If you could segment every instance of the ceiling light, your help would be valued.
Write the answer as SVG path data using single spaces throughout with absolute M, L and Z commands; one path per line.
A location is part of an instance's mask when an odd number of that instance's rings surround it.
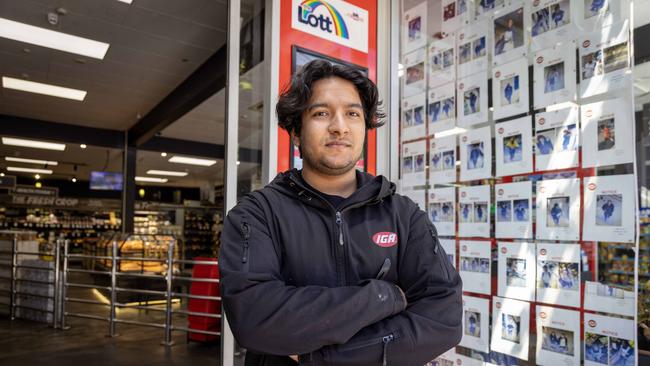
M 7 171 L 20 172 L 33 173 L 48 174 L 52 174 L 53 172 L 52 170 L 48 169 L 37 169 L 33 168 L 15 167 L 7 167 L 6 169 Z
M 48 165 L 57 166 L 58 162 L 54 161 L 50 161 L 34 159 L 30 159 L 11 157 L 5 157 L 5 160 L 8 161 L 14 162 L 25 163 L 43 165 Z
M 455 127 L 455 128 L 437 133 L 434 134 L 434 139 L 439 138 L 448 137 L 446 136 L 451 136 L 462 133 L 467 132 L 467 130 L 463 128 L 459 127 Z
M 168 179 L 166 178 L 145 177 L 144 177 L 136 176 L 134 181 L 147 182 L 164 183 L 168 182 Z
M 103 59 L 110 45 L 106 43 L 63 33 L 10 20 L 4 18 L 0 18 L 0 37 L 54 49 L 66 52 L 73 53 L 98 59 Z
M 35 185 L 36 188 L 40 188 L 42 187 L 42 183 L 40 182 L 36 182 Z
M 148 169 L 147 174 L 152 175 L 175 176 L 178 177 L 184 177 L 188 175 L 188 173 L 186 172 L 173 171 L 155 170 L 149 170 Z
M 239 161 L 238 160 L 236 164 L 239 165 L 242 163 Z
M 34 177 L 36 178 L 34 179 L 38 179 L 36 180 L 40 179 L 40 175 L 38 174 L 37 173 Z
M 167 153 L 166 152 L 162 152 L 161 155 L 162 157 L 166 157 L 167 155 Z
M 80 147 L 82 149 L 86 149 L 87 147 L 87 145 L 85 144 L 81 144 Z
M 66 146 L 65 144 L 45 142 L 41 141 L 21 139 L 14 138 L 2 137 L 2 143 L 7 145 L 36 148 L 45 149 L 51 150 L 64 151 Z
M 70 180 L 74 183 L 76 183 L 77 180 L 76 177 L 74 177 Z
M 186 157 L 179 156 L 175 156 L 171 158 L 170 157 L 169 162 L 174 163 L 188 164 L 192 165 L 207 166 L 211 166 L 215 164 L 216 160 L 203 159 Z
M 4 173 L 0 173 L 0 177 L 4 177 L 6 175 Z
M 132 0 L 117 0 L 124 3 L 131 4 L 132 2 Z
M 87 93 L 86 91 L 41 83 L 7 77 L 3 76 L 2 79 L 3 87 L 5 88 L 28 92 L 45 95 L 69 99 L 79 101 L 83 101 Z

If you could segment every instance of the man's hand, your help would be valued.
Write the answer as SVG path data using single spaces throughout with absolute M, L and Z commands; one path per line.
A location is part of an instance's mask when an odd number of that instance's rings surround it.
M 405 303 L 408 304 L 408 302 L 404 292 L 398 285 L 394 285 L 400 290 L 400 292 Z
M 294 361 L 298 363 L 299 361 L 299 359 L 297 355 L 290 355 L 289 357 L 294 360 Z

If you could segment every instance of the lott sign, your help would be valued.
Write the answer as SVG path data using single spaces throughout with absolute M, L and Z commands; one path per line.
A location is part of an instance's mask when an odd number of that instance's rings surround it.
M 325 1 L 309 0 L 292 0 L 292 27 L 296 29 L 339 44 L 367 53 L 368 51 L 368 41 L 369 23 L 367 10 L 361 8 L 340 0 L 329 0 Z

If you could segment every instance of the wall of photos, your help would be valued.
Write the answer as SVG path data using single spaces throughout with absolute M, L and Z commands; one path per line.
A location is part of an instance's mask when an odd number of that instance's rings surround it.
M 401 122 L 400 189 L 428 212 L 440 235 L 441 244 L 464 281 L 464 333 L 460 345 L 430 363 L 452 365 L 635 365 L 637 361 L 637 300 L 638 206 L 635 158 L 634 99 L 632 85 L 631 0 L 452 0 L 402 1 L 401 33 Z

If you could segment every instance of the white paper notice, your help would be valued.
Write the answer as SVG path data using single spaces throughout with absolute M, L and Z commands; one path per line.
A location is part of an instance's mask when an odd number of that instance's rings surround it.
M 552 48 L 548 48 L 537 52 L 533 57 L 534 63 L 534 109 L 540 109 L 552 105 L 564 102 L 576 100 L 576 56 L 575 52 L 567 52 L 567 49 L 575 50 L 576 46 L 575 41 L 569 41 Z
M 527 56 L 528 48 L 527 40 L 529 36 L 528 29 L 530 30 L 528 16 L 529 12 L 528 7 L 528 2 L 513 0 L 508 7 L 499 10 L 495 12 L 492 24 L 493 48 L 493 63 L 496 65 L 503 64 L 516 59 Z
M 522 301 L 497 297 L 493 297 L 491 350 L 516 357 L 523 360 L 528 360 L 529 338 L 530 303 Z
M 580 179 L 554 179 L 552 180 L 544 180 L 537 182 L 536 209 L 536 216 L 537 220 L 536 231 L 536 239 L 549 240 L 579 240 L 580 206 Z
M 464 237 L 490 237 L 490 210 L 489 206 L 490 200 L 490 185 L 483 185 L 479 186 L 468 186 L 459 188 L 459 236 Z
M 580 307 L 580 285 L 581 281 L 580 260 L 580 244 L 537 243 L 537 301 L 544 303 L 576 307 Z
M 473 14 L 469 11 L 469 7 L 471 0 L 442 0 L 442 31 L 445 33 L 449 33 L 453 32 L 462 26 L 466 25 L 472 15 Z
M 402 144 L 402 186 L 405 187 L 421 186 L 426 184 L 425 168 L 426 162 L 425 156 L 426 156 L 427 141 L 420 141 L 416 142 Z
M 489 353 L 489 312 L 490 308 L 489 299 L 467 296 L 463 295 L 462 299 L 463 303 L 463 333 L 460 346 L 483 352 Z
M 427 117 L 430 135 L 454 128 L 456 117 L 456 110 L 455 87 L 455 83 L 450 83 L 434 89 L 429 89 L 428 98 Z
M 431 43 L 428 48 L 429 88 L 449 83 L 455 81 L 455 54 L 454 56 L 455 47 L 454 43 L 455 39 L 455 35 L 452 34 L 443 39 Z
M 526 58 L 522 58 L 508 63 L 493 67 L 492 75 L 493 75 L 492 81 L 493 103 L 494 108 L 493 117 L 496 120 L 528 112 L 529 108 L 529 97 L 528 88 L 529 84 L 528 71 L 528 62 Z
M 403 37 L 402 46 L 403 44 L 402 54 L 405 54 L 416 49 L 421 48 L 426 46 L 427 42 L 427 2 L 425 1 L 404 12 L 402 21 L 403 27 L 402 33 Z
M 571 366 L 576 366 L 580 365 L 580 312 L 538 305 L 536 308 L 537 341 L 536 350 L 536 361 L 537 365 L 548 366 L 558 366 L 562 365 Z
M 454 239 L 445 239 L 439 238 L 440 245 L 441 245 L 447 255 L 449 260 L 455 269 L 457 267 L 456 264 L 456 240 Z
M 506 0 L 487 0 L 489 1 L 481 0 L 474 0 L 475 6 L 475 15 L 478 19 L 488 17 L 496 11 L 502 9 L 506 4 Z
M 426 95 L 424 94 L 419 94 L 402 100 L 402 128 L 401 137 L 402 141 L 412 140 L 425 137 L 426 135 L 425 113 Z
M 495 210 L 495 238 L 512 238 L 533 239 L 532 218 L 532 182 L 528 181 L 521 182 L 500 184 L 495 185 L 495 199 L 496 203 Z
M 448 188 L 438 188 L 434 189 L 429 192 L 429 217 L 433 223 L 439 235 L 444 236 L 455 236 L 456 217 L 455 213 L 456 187 L 450 187 Z
M 402 192 L 403 195 L 409 198 L 415 203 L 416 203 L 420 210 L 424 211 L 426 207 L 426 191 L 423 189 L 403 189 Z
M 533 153 L 531 137 L 532 135 L 532 118 L 528 116 L 506 122 L 499 123 L 495 125 L 496 157 L 496 177 L 524 174 L 533 171 L 533 164 L 532 157 Z
M 584 366 L 591 366 L 613 365 L 622 366 L 635 366 L 635 335 L 637 327 L 633 320 L 604 316 L 594 314 L 584 313 Z
M 498 242 L 498 295 L 504 297 L 530 301 L 534 300 L 535 296 L 535 244 L 522 242 Z
M 578 122 L 579 114 L 578 106 L 574 106 L 569 108 L 548 112 L 540 113 L 535 115 L 535 171 L 541 171 L 562 169 L 576 167 L 578 166 L 579 134 Z
M 455 366 L 456 355 L 455 348 L 456 347 L 454 347 L 437 357 L 437 358 L 426 363 L 422 366 Z
M 457 94 L 458 98 L 457 109 L 457 121 L 459 127 L 469 127 L 473 125 L 483 123 L 488 121 L 488 105 L 487 72 L 483 71 L 464 78 L 457 81 Z
M 429 180 L 431 185 L 447 183 L 451 183 L 456 181 L 456 135 L 439 138 L 431 138 L 429 144 L 430 163 L 429 166 Z
M 615 175 L 596 177 L 589 177 L 584 179 L 584 217 L 583 240 L 619 242 L 631 243 L 635 241 L 635 216 L 634 197 L 636 193 L 634 185 L 635 181 L 634 175 Z
M 406 97 L 425 92 L 426 90 L 425 66 L 426 52 L 426 48 L 420 48 L 404 56 L 403 62 L 405 69 L 405 73 L 403 79 L 403 96 Z
M 634 292 L 625 290 L 615 286 L 609 285 L 603 283 L 587 281 L 585 284 L 585 297 L 584 306 L 585 310 L 590 310 L 627 316 L 634 316 L 635 310 L 635 299 Z
M 459 243 L 459 271 L 463 284 L 463 291 L 478 293 L 489 295 L 491 294 L 491 245 L 490 241 L 471 241 L 461 240 Z
M 491 127 L 487 126 L 479 129 L 472 130 L 460 135 L 460 157 L 461 161 L 460 180 L 465 181 L 484 179 L 492 177 L 492 150 Z
M 598 29 L 618 21 L 629 18 L 629 0 L 583 0 L 579 1 L 585 5 L 578 15 L 579 24 L 582 28 L 584 32 L 594 31 Z
M 490 49 L 490 39 L 488 31 L 489 21 L 487 20 L 478 21 L 458 31 L 456 35 L 457 39 L 456 42 L 457 50 L 456 54 L 458 59 L 458 74 L 459 78 L 466 77 L 480 71 L 487 71 L 488 67 L 488 49 Z
M 533 0 L 530 16 L 531 28 L 531 48 L 535 50 L 550 47 L 558 43 L 575 37 L 576 31 L 576 15 L 579 9 L 579 0 Z
M 582 150 L 583 154 L 582 163 L 583 167 L 593 167 L 629 163 L 633 162 L 635 144 L 633 140 L 633 118 L 629 103 L 624 99 L 620 98 L 581 106 L 582 124 Z
M 629 57 L 629 22 L 625 21 L 596 31 L 580 38 L 579 51 L 581 70 L 581 96 L 584 98 L 624 88 L 629 87 L 632 76 L 628 71 L 630 66 Z

